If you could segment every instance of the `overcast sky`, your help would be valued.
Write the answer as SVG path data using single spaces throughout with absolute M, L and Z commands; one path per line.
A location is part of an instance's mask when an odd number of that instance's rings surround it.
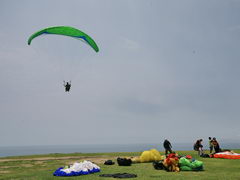
M 148 143 L 160 143 L 167 137 L 172 143 L 183 142 L 193 142 L 199 138 L 216 137 L 223 142 L 240 142 L 240 82 L 240 0 L 123 0 L 119 1 L 111 0 L 23 0 L 19 1 L 9 0 L 0 0 L 0 80 L 1 84 L 0 93 L 0 146 L 19 145 L 95 144 Z M 27 42 L 30 35 L 39 30 L 51 26 L 64 26 L 74 26 L 90 35 L 98 45 L 100 50 L 97 54 L 91 47 L 81 41 L 68 37 L 49 35 L 38 37 L 28 47 Z M 72 88 L 69 94 L 64 91 L 63 80 L 72 80 Z

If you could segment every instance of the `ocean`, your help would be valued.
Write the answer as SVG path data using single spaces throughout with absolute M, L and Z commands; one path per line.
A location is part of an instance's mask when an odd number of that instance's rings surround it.
M 23 146 L 15 146 L 1 147 L 0 145 L 0 157 L 15 156 L 33 155 L 38 154 L 62 153 L 76 153 L 74 152 L 83 153 L 92 153 L 113 152 L 141 152 L 145 150 L 153 149 L 154 148 L 160 151 L 164 151 L 162 144 L 86 144 L 84 145 L 51 145 Z M 173 149 L 174 151 L 181 150 L 192 150 L 193 144 L 187 143 L 179 143 L 177 144 L 171 144 L 173 145 Z M 234 143 L 227 143 L 225 144 L 221 144 L 221 147 L 225 149 L 240 149 L 240 144 Z M 208 149 L 207 145 L 204 149 Z

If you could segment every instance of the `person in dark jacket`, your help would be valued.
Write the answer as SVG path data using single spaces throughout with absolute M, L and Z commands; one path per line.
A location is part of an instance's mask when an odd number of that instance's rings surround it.
M 214 146 L 215 153 L 217 153 L 221 152 L 221 150 L 218 142 L 215 137 L 212 139 L 213 148 Z
M 172 146 L 171 143 L 166 139 L 165 138 L 163 145 L 165 149 L 165 155 L 167 155 L 169 151 L 169 153 L 172 153 L 172 148 L 171 150 Z
M 71 87 L 71 81 L 66 83 L 65 84 L 65 80 L 64 82 L 65 92 L 69 92 Z
M 198 155 L 201 156 L 203 153 L 203 148 L 202 141 L 204 140 L 200 139 L 199 140 L 198 139 L 194 145 L 194 150 L 197 151 L 198 151 Z
M 213 145 L 212 141 L 214 141 L 210 138 L 212 137 L 209 137 L 209 143 L 210 155 L 212 153 L 213 149 Z

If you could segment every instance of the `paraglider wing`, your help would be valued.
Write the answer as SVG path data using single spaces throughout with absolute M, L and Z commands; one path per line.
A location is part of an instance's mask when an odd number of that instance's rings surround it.
M 33 39 L 41 35 L 46 34 L 51 34 L 62 35 L 71 37 L 76 38 L 83 40 L 89 45 L 97 52 L 99 51 L 99 49 L 97 45 L 93 39 L 85 33 L 75 28 L 67 26 L 58 26 L 54 27 L 51 27 L 43 29 L 31 35 L 28 40 L 28 45 L 30 45 Z

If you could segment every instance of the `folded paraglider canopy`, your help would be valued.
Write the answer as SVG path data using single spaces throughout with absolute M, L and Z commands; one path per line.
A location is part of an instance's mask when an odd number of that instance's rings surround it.
M 179 161 L 180 170 L 183 171 L 199 171 L 203 170 L 203 163 L 204 162 L 200 161 L 194 159 L 190 160 L 184 157 L 181 157 Z
M 179 172 L 180 171 L 179 166 L 179 161 L 178 154 L 174 153 L 170 153 L 166 158 L 165 160 L 164 158 L 163 165 L 166 167 L 167 171 L 175 172 Z
M 238 153 L 236 153 L 232 151 L 226 151 L 224 152 L 216 153 L 211 156 L 215 158 L 232 159 L 240 159 L 240 154 Z
M 93 173 L 100 172 L 100 167 L 93 163 L 89 161 L 85 161 L 78 163 L 74 163 L 74 164 L 69 166 L 63 167 L 58 168 L 53 174 L 55 176 L 74 176 L 85 175 Z
M 160 154 L 158 150 L 154 149 L 152 149 L 148 151 L 143 151 L 141 155 L 140 156 L 140 157 L 131 158 L 133 159 L 131 160 L 135 163 L 136 163 L 142 162 L 140 163 L 149 162 L 159 161 L 163 159 L 163 158 Z

